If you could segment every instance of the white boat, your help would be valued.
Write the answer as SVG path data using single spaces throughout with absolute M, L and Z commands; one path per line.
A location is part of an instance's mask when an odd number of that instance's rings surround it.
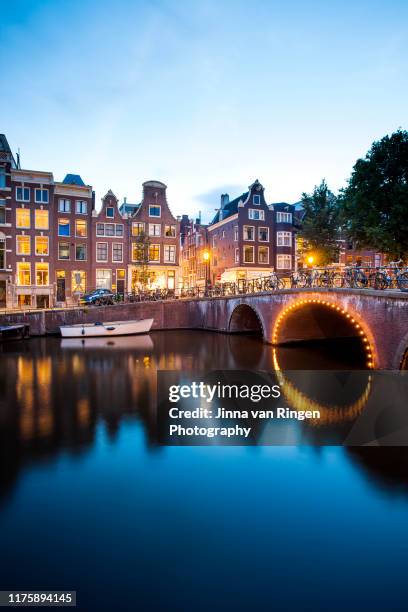
M 62 337 L 74 338 L 95 337 L 106 337 L 130 335 L 140 334 L 144 334 L 149 332 L 153 323 L 153 319 L 143 319 L 142 320 L 122 321 L 89 323 L 60 326 L 60 330 Z

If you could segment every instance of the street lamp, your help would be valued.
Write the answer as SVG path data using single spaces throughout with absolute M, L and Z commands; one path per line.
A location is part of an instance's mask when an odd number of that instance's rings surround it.
M 205 263 L 205 294 L 206 294 L 208 290 L 209 278 L 209 268 L 210 254 L 208 250 L 203 251 L 203 259 Z
M 314 256 L 310 255 L 307 259 L 307 263 L 311 266 L 313 265 L 315 259 Z

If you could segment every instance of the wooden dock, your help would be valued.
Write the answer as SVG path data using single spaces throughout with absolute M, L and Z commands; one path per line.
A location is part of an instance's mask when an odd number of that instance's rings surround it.
M 0 325 L 0 340 L 13 339 L 19 339 L 28 338 L 30 334 L 30 328 L 29 324 L 12 324 L 8 325 Z

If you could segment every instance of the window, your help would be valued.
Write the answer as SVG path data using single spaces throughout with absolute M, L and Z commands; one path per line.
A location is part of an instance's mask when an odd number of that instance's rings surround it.
M 165 225 L 165 231 L 164 233 L 165 237 L 176 237 L 176 226 L 174 225 Z
M 71 204 L 70 200 L 62 199 L 60 199 L 58 208 L 59 212 L 64 212 L 69 213 L 71 209 Z
M 112 248 L 112 261 L 117 262 L 123 262 L 123 244 L 121 243 L 113 243 Z
M 71 287 L 73 293 L 81 293 L 85 292 L 86 288 L 86 272 L 82 270 L 77 270 L 72 272 L 71 277 Z
M 36 269 L 36 285 L 39 286 L 44 286 L 49 284 L 49 267 L 48 263 L 38 263 L 35 265 Z
M 6 186 L 6 174 L 5 169 L 4 167 L 0 167 L 0 188 L 5 188 Z
M 254 236 L 254 227 L 252 226 L 244 226 L 243 229 L 243 239 L 249 241 L 254 241 L 255 237 Z
M 110 218 L 114 218 L 114 208 L 112 207 L 106 207 L 106 213 L 105 211 L 106 217 Z
M 264 246 L 260 246 L 259 248 L 258 246 L 258 263 L 263 264 L 268 264 L 269 262 L 269 247 Z
M 2 270 L 6 268 L 6 255 L 5 240 L 1 238 L 0 239 L 0 269 Z
M 49 200 L 49 193 L 48 189 L 40 189 L 36 188 L 35 191 L 35 202 L 37 203 L 41 203 L 48 204 Z
M 164 262 L 175 263 L 176 257 L 176 246 L 174 245 L 165 245 L 164 248 Z
M 248 211 L 248 215 L 249 219 L 256 220 L 262 220 L 262 222 L 265 218 L 265 214 L 263 210 L 249 209 Z
M 145 253 L 147 256 L 147 245 L 140 244 L 133 241 L 132 246 L 132 261 L 137 262 L 144 262 L 146 259 Z
M 277 214 L 276 219 L 277 223 L 292 223 L 292 213 L 284 212 L 277 212 Z
M 115 225 L 112 223 L 106 223 L 105 226 L 105 236 L 114 236 L 115 234 Z
M 58 259 L 61 260 L 69 260 L 70 258 L 70 247 L 69 243 L 65 242 L 60 242 L 58 245 Z
M 234 226 L 234 241 L 238 241 L 239 236 L 238 227 L 239 226 Z
M 254 247 L 252 246 L 244 246 L 243 251 L 244 259 L 244 263 L 254 263 Z
M 17 235 L 16 238 L 16 254 L 19 255 L 30 255 L 31 251 L 31 249 L 30 236 L 22 235 Z
M 160 261 L 160 245 L 154 244 L 153 245 L 149 245 L 149 261 L 157 262 Z
M 69 237 L 70 235 L 70 221 L 67 219 L 59 219 L 58 222 L 58 236 L 64 236 Z
M 49 241 L 47 236 L 35 236 L 35 254 L 39 256 L 48 256 L 49 254 Z
M 281 270 L 284 269 L 291 269 L 291 255 L 282 254 L 278 254 L 277 257 L 277 269 Z
M 175 271 L 171 270 L 169 270 L 167 274 L 167 287 L 168 289 L 173 290 L 175 289 Z
M 48 230 L 49 228 L 49 211 L 47 210 L 36 209 L 34 212 L 35 216 L 35 228 L 37 229 L 44 230 Z
M 6 222 L 6 203 L 5 199 L 0 199 L 0 224 L 5 224 Z
M 97 269 L 96 272 L 96 287 L 111 290 L 112 282 L 112 271 L 108 269 Z
M 151 224 L 150 222 L 149 227 L 149 236 L 156 236 L 156 237 L 161 235 L 161 225 L 159 224 Z
M 96 257 L 97 261 L 102 262 L 107 261 L 108 259 L 108 244 L 105 242 L 98 242 L 96 245 Z
M 105 232 L 105 228 L 104 223 L 97 223 L 96 226 L 96 235 L 99 236 L 104 236 Z
M 144 233 L 144 223 L 136 222 L 132 222 L 132 236 L 139 236 Z
M 216 246 L 216 235 L 214 235 L 212 239 L 212 245 L 214 249 Z
M 87 202 L 85 201 L 79 200 L 81 201 L 76 201 L 76 213 L 79 214 L 87 214 Z
M 87 245 L 85 244 L 77 244 L 75 248 L 75 259 L 78 261 L 86 261 L 87 259 Z
M 87 222 L 84 220 L 76 219 L 75 222 L 75 235 L 78 237 L 87 237 Z
M 154 217 L 160 217 L 161 215 L 161 206 L 157 205 L 150 205 L 149 208 L 149 216 Z
M 258 237 L 259 241 L 266 242 L 270 241 L 269 240 L 269 228 L 265 227 L 261 227 L 259 228 L 258 229 Z
M 116 224 L 115 227 L 115 235 L 118 237 L 123 237 L 124 233 L 124 228 L 123 224 Z
M 31 264 L 24 262 L 17 262 L 17 277 L 18 285 L 23 286 L 27 286 L 31 285 Z
M 277 246 L 286 246 L 290 247 L 292 245 L 291 236 L 292 236 L 291 232 L 278 231 L 277 234 Z
M 19 228 L 30 228 L 30 209 L 18 208 L 16 210 L 16 227 Z
M 235 263 L 238 263 L 239 265 L 239 248 L 235 248 Z
M 30 188 L 24 187 L 17 187 L 16 190 L 16 200 L 18 201 L 22 201 L 26 202 L 30 201 Z
M 256 205 L 260 205 L 261 201 L 261 196 L 259 194 L 255 194 L 254 196 L 253 194 L 253 204 Z

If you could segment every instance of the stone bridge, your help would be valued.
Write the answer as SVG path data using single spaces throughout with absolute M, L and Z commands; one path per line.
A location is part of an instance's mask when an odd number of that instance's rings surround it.
M 109 306 L 33 312 L 25 314 L 11 314 L 0 316 L 0 322 L 11 322 L 22 321 L 30 323 L 31 334 L 57 333 L 59 325 L 86 322 L 121 320 L 150 317 L 154 317 L 154 329 L 204 329 L 230 333 L 261 332 L 265 342 L 277 345 L 298 341 L 324 338 L 359 337 L 364 346 L 367 366 L 380 369 L 408 369 L 408 295 L 397 291 L 384 291 L 349 289 L 289 289 L 279 291 L 233 296 L 198 299 L 184 299 Z

